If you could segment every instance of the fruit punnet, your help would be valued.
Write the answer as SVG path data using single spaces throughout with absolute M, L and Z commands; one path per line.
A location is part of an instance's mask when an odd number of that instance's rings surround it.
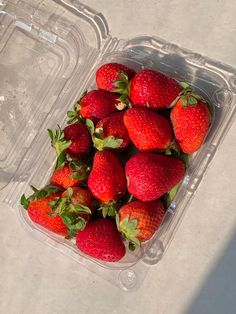
M 33 188 L 34 193 L 27 198 L 22 194 L 21 204 L 26 209 L 31 220 L 49 230 L 67 238 L 76 236 L 76 244 L 79 250 L 92 257 L 109 262 L 116 262 L 123 258 L 126 252 L 124 238 L 129 241 L 129 248 L 132 249 L 153 237 L 163 220 L 165 209 L 177 191 L 180 182 L 184 178 L 186 167 L 183 161 L 175 157 L 166 156 L 159 151 L 169 154 L 175 151 L 180 158 L 196 151 L 202 146 L 211 122 L 211 113 L 209 104 L 200 96 L 193 92 L 190 86 L 184 82 L 178 82 L 172 78 L 153 70 L 145 69 L 136 74 L 134 70 L 117 63 L 109 63 L 100 67 L 96 73 L 96 82 L 99 89 L 86 92 L 68 113 L 68 125 L 63 130 L 59 127 L 54 131 L 48 130 L 57 157 L 53 174 L 49 180 L 50 184 L 39 190 Z M 126 159 L 132 156 L 127 162 L 124 169 L 117 155 Z M 136 152 L 132 149 L 131 140 L 140 152 Z M 127 188 L 131 196 L 128 202 Z M 133 196 L 138 200 L 130 201 Z
M 93 195 L 97 199 L 102 203 L 104 217 L 107 214 L 112 216 L 114 213 L 114 209 L 113 205 L 120 199 L 125 195 L 127 188 L 127 184 L 124 170 L 119 160 L 113 152 L 107 151 L 101 151 L 95 153 L 92 169 L 89 175 L 88 182 L 88 186 Z
M 202 145 L 205 139 L 211 123 L 211 116 L 208 103 L 204 101 L 202 97 L 192 92 L 190 87 L 187 87 L 184 92 L 182 96 L 178 99 L 172 110 L 170 115 L 174 131 L 175 137 L 181 149 L 184 153 L 191 154 L 198 150 Z
M 148 202 L 138 201 L 129 202 L 124 205 L 120 208 L 116 218 L 118 230 L 129 240 L 134 244 L 138 245 L 142 242 L 149 240 L 153 235 L 156 231 L 160 225 L 163 219 L 165 212 L 164 207 L 161 201 L 157 200 Z
M 164 109 L 168 108 L 171 104 L 177 97 L 181 91 L 181 87 L 179 83 L 175 80 L 159 72 L 147 69 L 144 69 L 135 75 L 133 79 L 131 80 L 129 97 L 131 102 L 134 106 L 146 107 L 150 107 L 152 109 Z
M 169 191 L 184 178 L 185 172 L 185 166 L 183 162 L 179 159 L 163 155 L 152 153 L 137 153 L 127 161 L 125 169 L 128 185 L 128 191 L 133 195 L 140 200 L 145 201 L 151 201 L 157 199 Z
M 115 262 L 119 260 L 124 257 L 126 251 L 115 223 L 113 220 L 109 219 L 100 218 L 100 219 L 90 222 L 86 225 L 85 229 L 77 233 L 76 242 L 78 249 L 88 255 L 103 261 L 110 262 Z
M 110 63 L 102 65 L 97 71 L 96 74 L 96 83 L 98 88 L 104 90 L 108 91 L 113 92 L 123 93 L 123 88 L 127 86 L 129 80 L 135 75 L 135 71 L 121 64 L 115 63 Z
M 159 114 L 147 108 L 130 108 L 125 112 L 124 119 L 124 123 L 128 131 L 130 138 L 134 144 L 140 151 L 145 152 L 149 152 L 159 150 L 164 150 L 168 148 L 172 141 L 173 135 L 172 128 L 170 122 L 165 118 Z

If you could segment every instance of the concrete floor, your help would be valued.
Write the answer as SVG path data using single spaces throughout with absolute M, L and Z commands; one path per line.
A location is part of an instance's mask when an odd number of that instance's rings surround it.
M 138 291 L 131 293 L 126 293 L 95 275 L 69 259 L 30 237 L 23 229 L 14 212 L 2 204 L 0 208 L 1 215 L 0 222 L 0 314 L 69 314 L 97 313 L 123 314 L 128 313 L 137 314 L 141 313 L 154 314 L 234 314 L 236 306 L 236 212 L 235 208 L 236 198 L 235 188 L 236 184 L 236 123 L 234 123 L 224 140 L 200 185 L 193 201 L 188 209 L 172 243 L 162 261 L 158 265 L 151 267 L 144 282 Z M 236 67 L 236 18 L 236 1 L 225 0 L 194 1 L 190 0 L 108 1 L 87 0 L 86 4 L 105 15 L 112 35 L 121 38 L 129 38 L 139 34 L 156 35 L 174 43 Z

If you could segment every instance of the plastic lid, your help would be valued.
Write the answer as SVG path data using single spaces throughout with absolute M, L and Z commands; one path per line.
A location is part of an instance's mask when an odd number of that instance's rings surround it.
M 30 181 L 30 177 L 33 175 L 32 171 L 37 171 L 37 165 L 45 162 L 49 145 L 49 140 L 47 136 L 47 128 L 63 121 L 66 111 L 77 99 L 78 94 L 83 91 L 83 84 L 100 53 L 108 37 L 108 31 L 106 23 L 102 15 L 75 1 L 46 0 L 35 1 L 27 0 L 23 1 L 17 0 L 12 0 L 0 3 L 0 108 L 1 112 L 0 119 L 0 183 L 1 199 L 7 197 L 9 201 L 14 202 L 13 192 L 25 183 Z M 41 186 L 41 182 L 37 182 L 37 186 Z M 16 199 L 18 195 L 14 193 Z

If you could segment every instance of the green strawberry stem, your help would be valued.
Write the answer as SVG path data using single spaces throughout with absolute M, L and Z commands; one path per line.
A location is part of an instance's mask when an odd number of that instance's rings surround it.
M 95 128 L 93 121 L 89 119 L 86 119 L 86 124 L 89 131 L 91 135 L 94 146 L 97 150 L 101 151 L 105 149 L 115 149 L 120 147 L 123 142 L 123 140 L 121 139 L 117 139 L 113 136 L 109 136 L 104 138 L 103 130 L 102 128 L 96 129 Z
M 140 242 L 137 236 L 140 232 L 140 231 L 141 230 L 137 229 L 138 221 L 137 219 L 130 219 L 130 215 L 126 215 L 124 219 L 121 222 L 120 219 L 119 214 L 116 214 L 116 223 L 118 231 L 122 233 L 123 236 L 132 243 L 132 246 L 137 247 L 135 246 L 140 246 Z
M 114 84 L 116 88 L 112 91 L 120 94 L 119 100 L 121 102 L 117 105 L 116 106 L 118 110 L 122 110 L 126 108 L 126 107 L 131 108 L 131 104 L 129 100 L 130 88 L 130 82 L 127 74 L 126 73 L 121 71 L 122 72 L 119 72 L 120 79 L 116 81 L 115 82 Z
M 134 197 L 131 193 L 127 201 L 127 202 L 131 202 L 134 198 Z
M 64 138 L 64 133 L 58 124 L 58 128 L 57 128 L 54 133 L 51 129 L 48 129 L 48 132 L 51 140 L 51 144 L 54 149 L 55 149 L 57 158 L 55 168 L 55 170 L 63 166 L 66 160 L 66 155 L 65 150 L 70 146 L 72 142 L 70 141 L 66 141 Z
M 48 129 L 48 132 L 51 140 L 51 144 L 54 149 L 55 149 L 57 157 L 71 145 L 71 141 L 66 141 L 64 138 L 64 134 L 62 130 L 58 124 L 58 128 L 57 128 L 54 133 L 51 129 Z
M 167 148 L 165 151 L 165 154 L 168 155 L 175 155 L 179 156 L 180 154 L 180 148 L 176 140 L 174 139 L 171 143 Z
M 87 94 L 87 90 L 84 91 L 78 101 L 74 104 L 72 109 L 68 111 L 67 112 L 67 118 L 68 116 L 67 124 L 70 124 L 78 122 L 82 123 L 86 122 L 83 120 L 85 119 L 80 116 L 79 112 L 81 108 L 80 102 L 83 97 Z
M 163 196 L 161 199 L 164 204 L 166 209 L 169 207 L 174 198 L 177 193 L 178 190 L 181 183 L 178 183 L 178 184 L 174 186 L 171 190 L 164 195 Z
M 68 233 L 72 238 L 76 235 L 79 230 L 83 230 L 85 227 L 87 222 L 86 221 L 81 215 L 82 214 L 91 214 L 91 212 L 90 208 L 84 205 L 77 203 L 73 203 L 72 199 L 73 193 L 73 189 L 68 187 L 67 191 L 66 196 L 62 197 L 58 197 L 53 200 L 50 204 L 51 211 L 50 216 L 55 217 L 53 216 L 59 215 L 62 219 L 65 224 L 68 228 Z
M 103 219 L 104 218 L 108 217 L 107 216 L 111 217 L 115 217 L 117 212 L 116 203 L 115 201 L 111 201 L 108 203 L 101 203 L 100 206 L 99 210 L 103 211 L 102 212 Z
M 197 94 L 192 91 L 192 87 L 186 82 L 181 82 L 179 83 L 182 88 L 182 90 L 178 96 L 176 98 L 170 105 L 169 108 L 170 108 L 174 107 L 177 102 L 181 99 L 183 108 L 184 107 L 191 106 L 195 106 L 198 102 L 199 101 L 206 102 L 206 101 L 202 96 Z
M 124 72 L 120 71 L 122 72 L 119 72 L 120 79 L 115 81 L 114 86 L 116 87 L 113 91 L 113 92 L 118 93 L 124 95 L 128 95 L 129 93 L 129 80 L 128 75 Z
M 70 163 L 69 161 L 69 166 L 73 171 L 73 173 L 69 176 L 72 178 L 77 179 L 81 181 L 85 180 L 88 176 L 89 173 L 91 169 L 90 166 L 87 165 L 81 162 L 77 161 L 71 161 Z
M 61 189 L 57 187 L 52 185 L 48 185 L 43 188 L 39 190 L 33 187 L 34 193 L 27 198 L 26 198 L 25 194 L 22 195 L 20 201 L 21 205 L 27 210 L 29 205 L 32 201 L 48 197 L 49 196 L 53 193 L 59 192 L 60 190 Z

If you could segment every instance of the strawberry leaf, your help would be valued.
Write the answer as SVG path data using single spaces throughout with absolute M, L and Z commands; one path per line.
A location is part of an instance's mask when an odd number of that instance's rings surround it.
M 110 204 L 108 211 L 108 216 L 113 217 L 116 215 L 116 208 L 114 203 L 112 204 Z
M 115 202 L 111 201 L 111 202 L 107 204 L 103 203 L 101 205 L 100 209 L 102 210 L 102 214 L 105 219 L 107 216 L 111 217 L 115 217 L 117 212 L 117 211 L 116 207 Z
M 77 179 L 81 181 L 82 181 L 87 178 L 88 174 L 88 173 L 90 170 L 90 168 L 86 165 L 77 161 L 74 161 L 70 163 L 70 167 L 74 172 L 69 176 L 72 178 Z
M 62 213 L 61 215 L 60 215 L 63 221 L 66 225 L 67 226 L 71 226 L 73 222 L 73 221 L 70 216 L 67 215 Z
M 73 195 L 73 189 L 70 187 L 68 187 L 67 190 L 67 198 L 70 199 L 71 199 L 71 198 Z
M 29 201 L 28 200 L 25 196 L 24 193 L 21 197 L 20 202 L 23 207 L 23 208 L 27 209 L 29 205 Z
M 124 72 L 119 72 L 119 79 L 114 82 L 115 89 L 112 91 L 120 94 L 124 94 L 127 95 L 128 93 L 128 88 L 129 82 L 128 75 Z
M 178 184 L 174 186 L 171 190 L 162 197 L 162 200 L 165 205 L 166 209 L 167 208 L 169 207 L 177 192 L 180 185 L 180 183 L 178 183 Z
M 126 215 L 124 219 L 121 222 L 120 219 L 119 214 L 117 214 L 116 217 L 116 222 L 118 230 L 123 234 L 125 238 L 132 242 L 135 246 L 140 246 L 140 242 L 137 236 L 140 232 L 141 231 L 137 228 L 138 224 L 138 220 L 136 219 L 130 219 L 130 215 Z
M 58 124 L 58 128 L 57 128 L 54 133 L 51 129 L 48 129 L 48 132 L 51 140 L 51 144 L 54 148 L 56 152 L 57 157 L 59 157 L 61 153 L 65 151 L 71 144 L 73 142 L 69 141 L 66 141 L 64 138 L 64 133 L 61 129 L 59 125 Z
M 101 151 L 105 149 L 114 149 L 118 148 L 122 145 L 123 141 L 122 139 L 117 139 L 113 136 L 109 136 L 103 139 L 100 139 L 94 136 L 93 135 L 93 139 L 94 145 L 97 150 Z
M 71 225 L 68 226 L 69 230 L 67 232 L 71 237 L 75 237 L 77 235 L 78 231 L 82 230 L 84 229 L 86 225 L 86 221 L 82 218 L 75 224 Z M 65 221 L 64 223 L 66 224 Z
M 182 98 L 181 96 L 182 106 L 185 108 L 187 108 L 188 100 L 187 102 L 187 98 L 188 97 L 184 96 Z
M 93 121 L 89 119 L 86 119 L 86 125 L 91 135 L 93 135 L 95 131 L 95 127 Z
M 91 212 L 90 208 L 84 205 L 80 204 L 69 204 L 68 207 L 69 211 L 72 212 L 78 213 L 81 214 L 91 214 Z
M 183 81 L 179 83 L 181 87 L 185 90 L 191 88 L 189 84 L 186 82 Z
M 49 196 L 53 193 L 60 191 L 61 190 L 57 187 L 51 185 L 47 185 L 49 186 L 45 186 L 43 189 L 39 190 L 36 190 L 32 195 L 27 198 L 26 197 L 24 194 L 21 197 L 20 202 L 22 206 L 27 210 L 29 205 L 32 201 L 44 198 Z
M 56 170 L 64 166 L 66 161 L 67 161 L 66 155 L 65 152 L 61 152 L 59 156 L 58 156 L 56 161 L 55 170 Z
M 174 139 L 170 145 L 169 145 L 165 151 L 165 154 L 171 156 L 169 155 L 175 156 L 179 156 L 180 154 L 180 148 L 176 140 Z
M 83 180 L 84 178 L 84 176 L 76 172 L 74 173 L 73 173 L 68 177 L 79 180 Z
M 102 214 L 103 218 L 106 218 L 108 214 L 108 207 L 104 206 L 103 208 L 102 206 Z
M 70 124 L 78 122 L 82 122 L 83 118 L 82 120 L 79 114 L 79 111 L 81 108 L 80 104 L 77 102 L 73 105 L 73 109 L 68 111 L 67 112 L 67 117 L 69 118 L 67 122 L 67 124 Z
M 198 101 L 197 100 L 196 98 L 191 95 L 190 95 L 188 99 L 188 102 L 190 106 L 192 105 L 196 105 Z

